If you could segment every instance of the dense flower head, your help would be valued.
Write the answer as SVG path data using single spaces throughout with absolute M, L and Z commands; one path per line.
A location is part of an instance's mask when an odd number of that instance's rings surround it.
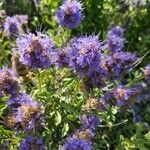
M 62 146 L 64 147 L 59 150 L 92 150 L 91 143 L 87 142 L 86 140 L 73 138 L 69 138 L 66 142 L 64 146 Z
M 43 113 L 41 106 L 41 104 L 34 102 L 34 103 L 27 105 L 23 105 L 19 107 L 18 108 L 16 112 L 16 122 L 20 125 L 19 127 L 25 131 L 30 131 L 34 129 L 37 130 L 43 129 L 41 128 L 44 126 Z
M 11 58 L 12 66 L 12 68 L 16 75 L 17 74 L 19 76 L 25 77 L 28 73 L 29 69 L 28 71 L 28 67 L 24 64 L 23 65 L 21 61 L 20 63 L 19 56 L 17 55 L 18 54 L 14 52 Z
M 51 63 L 55 66 L 59 68 L 63 67 L 67 67 L 69 63 L 68 50 L 66 49 L 59 49 L 51 53 Z
M 8 114 L 4 117 L 3 123 L 5 128 L 10 129 L 15 129 L 17 125 L 16 117 L 16 113 L 12 113 L 12 112 Z
M 107 36 L 108 34 L 108 37 L 115 35 L 119 37 L 122 37 L 123 39 L 124 35 L 124 29 L 123 28 L 119 26 L 114 26 L 116 27 L 113 27 L 109 30 Z
M 97 116 L 93 115 L 87 116 L 86 114 L 82 114 L 80 117 L 80 122 L 81 120 L 82 125 L 84 128 L 95 129 L 95 127 L 99 125 L 100 124 L 100 120 Z
M 32 135 L 27 135 L 29 136 L 25 137 L 25 140 L 24 138 L 20 144 L 19 149 L 20 150 L 45 150 L 45 146 L 43 140 L 40 138 L 33 137 Z
M 105 94 L 104 98 L 106 105 L 123 106 L 127 108 L 128 108 L 133 105 L 133 104 L 136 100 L 139 95 L 140 95 L 141 91 L 141 87 L 139 85 L 133 86 L 129 88 L 126 88 L 128 87 L 122 85 L 118 85 L 117 87 L 106 93 L 106 96 Z
M 101 42 L 98 40 L 98 36 L 84 36 L 86 37 L 76 38 L 72 39 L 70 43 L 70 49 L 69 54 L 70 62 L 69 67 L 76 73 L 80 76 L 83 77 L 90 77 L 94 71 L 100 71 L 100 59 L 101 53 L 100 55 L 101 49 Z
M 145 67 L 144 71 L 144 75 L 145 79 L 149 84 L 150 82 L 150 64 L 149 64 Z
M 105 69 L 108 74 L 109 77 L 115 78 L 119 78 L 122 74 L 127 72 L 132 68 L 134 63 L 138 60 L 138 58 L 135 54 L 128 52 L 116 52 L 112 54 L 111 54 L 104 58 L 104 60 L 102 62 L 103 69 Z
M 82 110 L 86 112 L 95 111 L 99 109 L 100 106 L 101 108 L 101 103 L 99 103 L 99 100 L 95 98 L 90 97 L 86 102 L 87 103 L 82 106 Z
M 17 37 L 19 35 L 20 25 L 19 20 L 14 16 L 10 17 L 7 17 L 4 24 L 4 27 L 7 33 L 8 37 Z
M 107 39 L 108 37 L 107 42 L 108 48 L 110 52 L 116 52 L 121 51 L 124 45 L 124 41 L 123 34 L 124 31 L 121 27 L 117 26 L 118 27 L 113 27 L 109 32 L 108 30 Z
M 90 142 L 92 138 L 93 138 L 95 134 L 93 129 L 89 128 L 86 128 L 82 126 L 82 127 L 78 129 L 73 133 L 71 137 L 74 138 L 78 139 L 82 139 Z
M 108 78 L 107 75 L 107 71 L 105 70 L 100 66 L 98 66 L 99 70 L 96 69 L 95 71 L 94 69 L 90 76 L 86 77 L 84 84 L 85 82 L 85 84 L 89 89 L 95 87 L 102 88 L 100 87 L 105 87 L 107 78 Z
M 1 69 L 0 70 L 0 87 L 1 95 L 5 94 L 14 95 L 18 93 L 19 91 L 19 84 L 17 78 L 14 73 L 13 70 L 7 68 L 3 68 Z
M 50 62 L 50 57 L 49 59 L 50 51 L 51 51 L 54 44 L 53 40 L 49 38 L 45 35 L 39 32 L 37 32 L 37 35 L 30 33 L 23 36 L 17 39 L 17 44 L 19 52 L 20 57 L 20 61 L 24 64 L 28 66 L 32 69 L 42 68 L 41 69 L 49 68 L 51 63 Z
M 78 2 L 75 0 L 65 0 L 61 6 L 59 8 L 57 12 L 57 19 L 61 26 L 72 29 L 77 27 L 77 25 L 78 27 L 82 19 L 82 4 L 81 6 L 80 2 Z
M 123 106 L 121 105 L 125 105 L 123 104 L 127 102 L 126 101 L 130 99 L 134 94 L 134 91 L 132 89 L 124 87 L 125 86 L 119 85 L 118 87 L 112 90 L 112 92 L 113 96 L 116 101 L 116 105 Z
M 12 96 L 8 99 L 7 104 L 11 109 L 15 109 L 23 105 L 35 104 L 33 103 L 35 103 L 31 98 L 29 95 L 27 95 L 24 91 L 16 95 Z

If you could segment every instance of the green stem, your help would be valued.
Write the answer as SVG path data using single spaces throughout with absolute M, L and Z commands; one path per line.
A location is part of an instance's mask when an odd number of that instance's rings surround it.
M 40 70 L 38 68 L 37 74 L 38 72 L 37 78 L 38 76 L 38 84 L 40 89 L 42 89 L 42 85 L 41 78 Z

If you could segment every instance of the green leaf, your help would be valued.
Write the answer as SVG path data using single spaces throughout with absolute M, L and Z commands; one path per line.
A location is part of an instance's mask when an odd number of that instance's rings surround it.
M 65 123 L 62 130 L 62 136 L 64 136 L 68 133 L 69 129 L 69 124 L 67 123 Z
M 55 113 L 55 125 L 58 126 L 61 122 L 62 118 L 59 112 L 57 110 Z
M 145 137 L 149 142 L 150 140 L 150 130 L 146 135 L 145 133 Z

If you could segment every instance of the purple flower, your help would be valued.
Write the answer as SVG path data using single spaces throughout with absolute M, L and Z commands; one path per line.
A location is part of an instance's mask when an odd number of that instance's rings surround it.
M 108 34 L 108 37 L 110 37 L 114 35 L 119 36 L 117 37 L 122 37 L 123 39 L 124 35 L 124 29 L 118 26 L 114 27 L 112 27 L 110 31 L 109 29 L 107 36 Z
M 33 34 L 30 33 L 23 36 L 17 39 L 17 44 L 20 56 L 20 61 L 24 64 L 28 66 L 32 69 L 42 68 L 41 69 L 49 68 L 51 63 L 50 62 L 50 57 L 49 59 L 50 51 L 51 51 L 54 44 L 53 40 L 49 38 L 45 35 L 41 33 L 38 32 L 37 35 Z
M 85 150 L 91 150 L 92 148 L 91 146 L 92 142 L 91 144 L 91 139 L 94 137 L 95 133 L 94 134 L 93 129 L 88 129 L 90 128 L 81 127 L 83 128 L 78 129 L 68 138 L 67 139 L 65 145 L 59 150 L 78 150 L 76 149 Z
M 124 41 L 123 34 L 124 30 L 120 27 L 116 26 L 118 27 L 114 27 L 108 32 L 107 36 L 108 40 L 107 38 L 107 43 L 108 47 L 111 52 L 116 52 L 121 51 L 124 45 Z
M 103 65 L 103 68 L 107 73 L 110 78 L 119 78 L 122 74 L 127 72 L 132 68 L 133 64 L 137 61 L 138 57 L 136 55 L 129 52 L 116 52 L 114 53 L 109 55 L 104 58 L 103 58 L 101 65 L 102 67 Z
M 64 147 L 59 150 L 79 150 L 77 149 L 82 150 L 92 150 L 91 143 L 90 143 L 85 140 L 81 139 L 69 138 L 66 142 L 64 146 L 62 146 Z
M 42 128 L 45 124 L 44 125 L 43 112 L 41 106 L 42 105 L 35 102 L 34 103 L 27 105 L 23 105 L 17 108 L 16 115 L 16 121 L 19 125 L 20 128 L 27 132 L 33 130 L 33 129 L 38 130 L 42 129 Z
M 131 107 L 136 100 L 139 95 L 141 92 L 141 87 L 137 86 L 139 85 L 128 88 L 127 87 L 122 85 L 118 85 L 117 87 L 106 93 L 106 94 L 103 98 L 103 99 L 105 102 L 106 106 L 113 105 L 119 106 L 123 106 L 127 108 Z
M 57 12 L 57 19 L 61 26 L 72 29 L 77 27 L 77 25 L 78 27 L 82 19 L 82 5 L 78 2 L 75 0 L 65 0 L 64 2 L 59 8 Z
M 20 34 L 19 33 L 20 24 L 18 20 L 15 16 L 11 17 L 7 17 L 4 24 L 4 27 L 7 33 L 8 37 L 16 37 Z
M 76 73 L 81 77 L 90 77 L 94 71 L 100 71 L 100 67 L 101 47 L 101 43 L 98 39 L 98 36 L 85 36 L 87 37 L 75 38 L 70 42 L 70 49 L 69 54 L 70 62 L 69 67 Z
M 121 51 L 124 45 L 124 39 L 121 38 L 115 35 L 114 35 L 110 37 L 109 37 L 107 41 L 108 47 L 109 45 L 109 50 L 113 52 Z
M 129 99 L 130 101 L 130 97 L 131 99 L 134 94 L 134 91 L 132 89 L 124 87 L 125 86 L 119 85 L 118 87 L 113 89 L 112 92 L 113 96 L 115 100 L 116 105 L 121 106 L 123 106 Z
M 16 95 L 12 96 L 8 99 L 7 104 L 11 109 L 14 109 L 20 107 L 20 106 L 25 105 L 34 104 L 35 103 L 31 98 L 31 97 L 24 92 L 20 93 Z
M 96 126 L 100 124 L 100 119 L 96 116 L 92 115 L 90 116 L 86 116 L 88 115 L 84 114 L 80 116 L 80 120 L 82 124 L 83 127 L 91 129 L 95 129 Z
M 63 67 L 67 67 L 69 63 L 68 50 L 66 49 L 59 49 L 51 53 L 51 63 L 57 67 L 59 68 Z
M 85 85 L 89 88 L 98 87 L 100 88 L 105 86 L 106 84 L 107 74 L 106 70 L 105 70 L 100 66 L 98 66 L 99 70 L 96 70 L 92 72 L 90 76 L 87 77 L 85 81 Z
M 12 70 L 7 68 L 3 68 L 1 69 L 0 70 L 0 89 L 1 93 L 0 91 L 1 95 L 0 93 L 1 97 L 3 94 L 7 94 L 14 95 L 18 93 L 19 91 L 19 87 L 20 89 L 17 78 Z
M 19 150 L 45 150 L 45 146 L 42 139 L 40 138 L 36 138 L 30 135 L 26 136 L 28 137 L 24 137 L 26 138 L 20 143 Z
M 145 67 L 144 71 L 144 75 L 145 79 L 149 84 L 150 82 L 150 64 L 149 64 Z
M 94 130 L 89 128 L 86 128 L 82 126 L 82 127 L 74 131 L 76 132 L 72 133 L 72 136 L 71 134 L 70 138 L 81 139 L 85 140 L 90 142 L 95 135 Z

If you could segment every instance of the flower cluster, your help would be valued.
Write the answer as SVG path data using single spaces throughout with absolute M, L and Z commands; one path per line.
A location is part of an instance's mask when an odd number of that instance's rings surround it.
M 45 35 L 39 32 L 38 31 L 37 35 L 29 33 L 30 34 L 25 34 L 25 35 L 17 39 L 17 45 L 20 57 L 20 61 L 24 64 L 28 66 L 29 68 L 34 69 L 40 68 L 42 69 L 49 68 L 51 64 L 49 56 L 51 51 L 54 44 L 53 40 L 49 38 Z
M 18 19 L 14 16 L 12 17 L 7 17 L 5 21 L 4 27 L 7 33 L 8 37 L 11 37 L 9 38 L 14 37 L 18 37 L 19 36 L 20 24 Z
M 69 54 L 70 62 L 69 66 L 72 70 L 82 77 L 88 76 L 92 76 L 91 75 L 93 72 L 94 71 L 100 70 L 100 59 L 101 43 L 98 39 L 98 36 L 88 36 L 90 37 L 85 36 L 87 37 L 76 38 L 72 39 L 70 43 L 70 49 Z
M 103 59 L 102 65 L 103 67 L 106 71 L 109 78 L 116 78 L 118 79 L 123 73 L 127 73 L 133 66 L 133 65 L 138 59 L 139 58 L 135 54 L 128 52 L 116 52 L 112 54 L 111 54 L 104 58 Z
M 123 107 L 121 106 L 128 108 L 132 106 L 136 100 L 139 95 L 140 95 L 141 91 L 141 87 L 139 85 L 133 86 L 135 87 L 127 88 L 127 87 L 122 85 L 118 85 L 118 86 L 110 91 L 107 92 L 104 97 L 100 98 L 102 99 L 100 100 L 105 102 L 105 106 L 118 106 Z
M 97 116 L 93 115 L 87 116 L 86 114 L 82 114 L 80 117 L 80 121 L 81 121 L 83 127 L 86 128 L 93 130 L 94 130 L 96 126 L 100 124 L 100 120 Z
M 76 149 L 85 150 L 92 150 L 90 143 L 82 139 L 69 138 L 63 148 L 60 149 L 63 150 L 78 150 Z
M 16 118 L 16 113 L 15 112 L 11 112 L 7 114 L 6 114 L 3 121 L 4 127 L 8 129 L 15 129 L 17 125 Z
M 56 50 L 55 51 L 51 53 L 51 63 L 57 67 L 59 68 L 64 67 L 68 67 L 69 63 L 68 51 L 65 47 L 64 49 L 60 49 Z
M 100 119 L 96 116 L 93 115 L 89 116 L 85 115 L 87 114 L 82 114 L 80 117 L 81 124 L 82 124 L 81 128 L 78 129 L 67 139 L 65 144 L 61 150 L 77 150 L 75 149 L 88 150 L 86 149 L 91 150 L 92 148 L 92 141 L 91 141 L 95 134 L 96 125 L 97 127 L 100 123 Z
M 17 77 L 11 69 L 6 68 L 2 68 L 0 71 L 0 86 L 1 96 L 4 96 L 4 94 L 10 95 L 7 102 L 8 110 L 6 114 L 4 114 L 3 125 L 4 123 L 5 128 L 11 129 L 16 131 L 26 131 L 24 132 L 35 130 L 37 131 L 41 129 L 44 125 L 43 113 L 41 104 L 32 100 L 29 95 L 28 95 L 24 92 L 21 91 Z
M 82 4 L 81 6 L 80 2 L 78 2 L 75 0 L 65 0 L 64 2 L 59 8 L 57 12 L 57 19 L 61 26 L 72 29 L 77 27 L 77 25 L 78 27 L 82 19 Z
M 106 81 L 108 78 L 106 70 L 104 70 L 101 66 L 100 64 L 99 70 L 93 71 L 91 75 L 86 77 L 86 78 L 84 82 L 84 83 L 86 86 L 86 88 L 90 88 L 88 89 L 95 87 L 100 87 L 98 88 L 103 87 L 107 86 L 106 85 Z
M 61 149 L 62 150 L 77 150 L 75 149 L 88 150 L 86 149 L 91 150 L 92 148 L 92 139 L 94 138 L 95 134 L 96 127 L 101 123 L 101 121 L 98 116 L 94 115 L 86 115 L 87 111 L 96 110 L 99 109 L 99 105 L 98 101 L 95 100 L 97 99 L 91 98 L 88 101 L 89 105 L 90 105 L 88 110 L 84 110 L 87 109 L 85 104 L 84 108 L 83 111 L 84 111 L 83 114 L 81 114 L 79 118 L 81 123 L 81 127 L 74 132 L 70 137 L 68 137 L 64 145 Z M 93 107 L 93 109 L 90 107 L 94 106 Z M 97 104 L 98 106 L 95 105 Z M 91 108 L 91 110 L 89 109 Z M 91 102 L 92 101 L 94 102 Z
M 108 33 L 108 37 L 107 44 L 109 51 L 109 53 L 105 53 L 105 48 L 107 48 L 103 43 L 99 41 L 98 36 L 90 35 L 92 36 L 85 36 L 77 38 L 77 37 L 72 39 L 67 47 L 56 51 L 52 53 L 52 63 L 58 67 L 67 66 L 82 78 L 84 78 L 85 83 L 86 87 L 103 87 L 106 85 L 106 81 L 113 78 L 114 79 L 119 79 L 121 75 L 127 72 L 131 69 L 138 59 L 138 58 L 135 54 L 128 52 L 124 52 L 122 51 L 124 40 L 124 31 L 125 30 L 118 26 L 117 27 L 113 27 Z M 112 42 L 115 38 L 117 42 Z M 117 39 L 116 38 L 119 38 L 121 42 Z
M 41 107 L 41 105 L 37 103 L 33 102 L 32 104 L 28 105 L 23 105 L 19 107 L 18 108 L 16 114 L 16 122 L 21 126 L 19 127 L 25 131 L 30 131 L 34 129 L 37 131 L 44 126 L 43 113 Z
M 108 39 L 107 40 L 108 48 L 110 52 L 117 52 L 121 51 L 124 45 L 124 39 L 123 34 L 124 36 L 124 31 L 121 27 L 117 26 L 118 27 L 112 27 L 111 30 L 108 31 L 107 37 Z
M 43 113 L 41 104 L 38 103 L 32 100 L 29 95 L 28 95 L 23 92 L 19 94 L 11 97 L 8 100 L 7 105 L 8 105 L 10 109 L 10 113 L 5 117 L 4 124 L 6 125 L 5 127 L 12 129 L 18 130 L 22 130 L 28 132 L 26 131 L 30 131 L 34 129 L 38 130 L 42 128 L 44 126 Z M 12 125 L 9 124 L 13 123 L 12 124 Z
M 12 108 L 10 109 L 15 109 L 23 105 L 27 105 L 33 103 L 33 101 L 29 95 L 27 95 L 23 90 L 23 92 L 16 94 L 18 95 L 10 96 L 7 102 L 8 107 Z
M 86 102 L 86 104 L 82 106 L 82 111 L 86 112 L 95 111 L 99 109 L 101 109 L 101 106 L 102 108 L 104 104 L 101 102 L 96 98 L 92 98 L 90 97 Z
M 12 69 L 14 70 L 15 74 L 18 74 L 16 75 L 24 77 L 28 74 L 28 70 L 29 71 L 27 66 L 26 65 L 21 63 L 19 59 L 19 55 L 18 57 L 17 53 L 14 52 L 11 59 L 12 65 Z
M 79 149 L 84 150 L 88 150 L 86 149 L 90 150 L 92 149 L 91 144 L 91 139 L 92 139 L 94 135 L 90 129 L 86 129 L 82 128 L 77 130 L 66 140 L 66 141 L 65 145 L 60 149 L 63 150 L 75 150 Z
M 141 92 L 141 88 L 139 85 L 128 87 L 122 84 L 114 87 L 113 83 L 122 83 L 124 74 L 130 71 L 135 63 L 137 62 L 138 58 L 135 53 L 125 52 L 123 50 L 125 40 L 124 35 L 124 29 L 118 26 L 111 28 L 107 33 L 107 37 L 104 43 L 100 41 L 98 35 L 85 36 L 73 38 L 66 46 L 62 45 L 54 50 L 54 41 L 46 35 L 40 32 L 23 34 L 21 37 L 20 32 L 20 28 L 24 26 L 27 27 L 28 19 L 27 15 L 16 15 L 11 17 L 7 17 L 4 24 L 5 29 L 7 32 L 8 37 L 18 37 L 15 44 L 15 51 L 12 55 L 12 66 L 13 72 L 11 69 L 5 68 L 0 69 L 0 97 L 7 95 L 9 96 L 6 103 L 7 109 L 3 117 L 3 124 L 5 128 L 13 130 L 19 133 L 24 133 L 28 135 L 21 141 L 19 148 L 21 150 L 44 150 L 46 149 L 42 139 L 37 137 L 38 135 L 43 129 L 45 125 L 44 118 L 44 114 L 41 103 L 32 100 L 32 98 L 25 92 L 21 90 L 22 86 L 19 85 L 17 76 L 26 76 L 30 68 L 33 72 L 37 69 L 49 69 L 50 66 L 59 68 L 66 67 L 81 78 L 84 81 L 83 84 L 90 89 L 83 97 L 87 96 L 86 94 L 90 95 L 86 102 L 82 107 L 81 113 L 79 119 L 81 126 L 72 133 L 65 141 L 61 150 L 92 150 L 92 141 L 96 133 L 96 129 L 102 122 L 98 115 L 104 115 L 98 111 L 103 111 L 113 107 L 128 109 L 136 102 L 138 97 Z M 73 29 L 79 26 L 83 17 L 82 12 L 82 4 L 76 0 L 64 0 L 62 4 L 59 8 L 56 15 L 60 25 L 66 28 Z M 44 93 L 39 96 L 43 97 L 43 94 L 47 93 L 47 87 L 55 84 L 55 82 L 46 84 L 45 80 L 41 83 L 45 83 L 44 86 L 40 86 L 40 90 Z M 148 83 L 150 80 L 150 65 L 145 67 L 144 74 L 145 79 Z M 59 99 L 59 95 L 62 96 L 63 92 L 56 88 L 53 91 L 60 91 L 60 95 L 56 93 L 54 97 Z M 98 88 L 93 89 L 93 87 L 104 87 L 101 92 L 97 92 Z M 105 95 L 100 98 L 93 97 L 101 94 Z M 45 134 L 49 133 L 48 130 L 42 134 L 46 137 Z M 137 121 L 140 117 L 138 116 L 134 116 Z M 134 108 L 133 113 L 139 112 Z M 47 112 L 53 116 L 53 112 Z M 106 114 L 100 118 L 105 118 Z M 61 114 L 59 118 L 61 123 Z M 57 86 L 63 88 L 65 86 Z M 50 94 L 50 98 L 54 96 Z M 47 115 L 46 118 L 50 118 Z M 113 87 L 110 91 L 109 89 Z M 61 107 L 60 105 L 57 109 Z
M 13 70 L 7 68 L 3 68 L 1 69 L 0 70 L 0 89 L 1 95 L 6 94 L 12 95 L 16 95 L 19 91 L 19 87 L 20 89 L 18 82 L 18 81 L 13 71 Z
M 36 138 L 30 135 L 28 135 L 21 143 L 19 147 L 19 150 L 45 150 L 45 146 L 42 139 L 40 138 Z

